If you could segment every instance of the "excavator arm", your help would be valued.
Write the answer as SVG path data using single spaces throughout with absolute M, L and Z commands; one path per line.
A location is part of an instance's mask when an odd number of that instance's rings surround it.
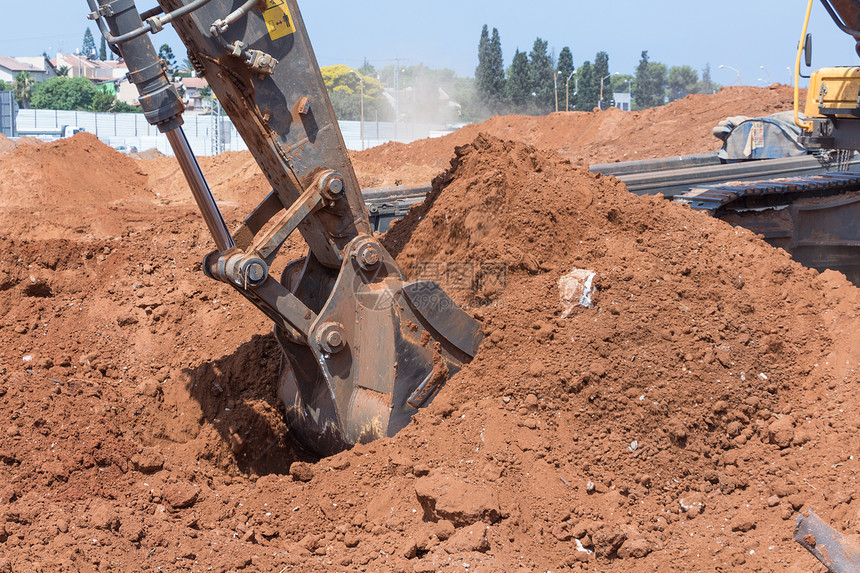
M 429 281 L 408 282 L 397 263 L 372 233 L 368 213 L 298 7 L 294 0 L 159 0 L 159 7 L 141 14 L 132 0 L 88 0 L 92 15 L 109 43 L 126 61 L 147 119 L 167 135 L 217 247 L 203 262 L 207 276 L 229 284 L 271 318 L 284 353 L 279 388 L 291 432 L 305 448 L 318 455 L 329 455 L 358 443 L 393 435 L 407 424 L 416 410 L 430 402 L 444 382 L 474 356 L 481 341 L 478 323 L 454 303 L 437 284 Z M 273 189 L 232 233 L 228 229 L 182 131 L 182 105 L 147 34 L 159 31 L 168 22 L 176 29 L 199 76 L 206 78 Z M 306 258 L 289 263 L 280 277 L 271 276 L 270 269 L 282 245 L 297 230 L 310 248 Z

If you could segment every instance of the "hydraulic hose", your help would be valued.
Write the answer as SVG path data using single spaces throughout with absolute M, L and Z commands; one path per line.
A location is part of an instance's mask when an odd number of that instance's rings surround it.
M 254 6 L 260 4 L 260 0 L 248 0 L 247 2 L 231 13 L 222 20 L 218 20 L 213 23 L 210 29 L 211 33 L 217 36 L 223 33 L 231 25 L 249 13 Z
M 154 34 L 162 30 L 165 25 L 180 17 L 184 16 L 200 8 L 212 0 L 193 0 L 192 2 L 166 14 L 164 16 L 154 15 L 146 19 L 145 23 L 138 28 L 122 35 L 118 36 L 113 36 L 99 17 L 94 17 L 98 24 L 99 28 L 106 40 L 110 44 L 121 44 L 137 38 L 150 32 Z M 99 10 L 95 0 L 87 0 L 93 14 L 98 15 Z

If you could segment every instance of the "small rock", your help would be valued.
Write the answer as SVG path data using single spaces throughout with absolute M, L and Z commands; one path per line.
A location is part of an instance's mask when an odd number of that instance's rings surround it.
M 397 555 L 406 559 L 412 559 L 416 557 L 418 552 L 417 542 L 413 539 L 410 538 L 403 541 L 397 551 Z
M 69 525 L 67 520 L 62 518 L 57 520 L 55 526 L 56 524 L 57 529 L 62 533 L 67 533 L 69 529 Z
M 345 534 L 344 539 L 344 544 L 349 548 L 354 548 L 358 546 L 360 542 L 360 537 L 356 532 L 352 531 Z
M 91 509 L 89 514 L 90 522 L 95 529 L 108 530 L 117 530 L 120 526 L 120 521 L 114 509 L 110 504 L 105 503 L 101 503 L 96 505 Z
M 156 379 L 152 378 L 146 378 L 141 382 L 139 386 L 139 390 L 141 394 L 150 397 L 155 397 L 159 394 L 160 390 L 160 385 Z
M 490 490 L 467 483 L 461 480 L 441 475 L 433 475 L 417 479 L 414 486 L 417 497 L 423 508 L 427 519 L 434 522 L 443 519 L 447 519 L 457 526 L 467 526 L 480 521 L 495 523 L 501 519 L 501 511 L 494 491 Z
M 443 541 L 447 540 L 454 534 L 455 530 L 455 525 L 450 521 L 446 520 L 442 520 L 437 523 L 435 528 L 434 533 L 439 540 Z
M 534 394 L 528 394 L 525 399 L 525 407 L 529 410 L 537 410 L 539 403 L 537 396 Z
M 651 551 L 651 545 L 646 539 L 627 539 L 617 551 L 618 557 L 622 559 L 635 558 L 637 559 L 646 557 Z
M 795 433 L 794 431 L 795 419 L 791 416 L 784 416 L 771 424 L 768 428 L 768 438 L 771 443 L 776 445 L 783 449 L 790 446 Z
M 199 492 L 197 487 L 188 482 L 182 481 L 177 483 L 166 486 L 163 491 L 162 496 L 163 500 L 174 509 L 179 509 L 191 507 L 195 504 L 198 498 Z
M 569 529 L 561 525 L 555 525 L 552 529 L 552 535 L 557 539 L 564 542 L 571 540 L 573 536 Z
M 780 498 L 778 496 L 774 495 L 767 499 L 767 505 L 772 508 L 778 506 L 780 502 Z
M 789 495 L 786 499 L 791 507 L 796 511 L 800 511 L 807 501 L 807 499 L 805 495 L 801 493 L 797 493 L 795 494 Z
M 539 360 L 532 360 L 529 366 L 529 375 L 536 378 L 543 376 L 545 368 L 543 363 Z
M 310 482 L 314 477 L 314 466 L 311 464 L 303 462 L 295 462 L 290 465 L 290 469 L 289 471 L 294 480 L 302 482 Z
M 731 531 L 742 532 L 748 532 L 756 527 L 756 518 L 750 511 L 742 510 L 733 517 L 730 522 Z
M 132 457 L 132 465 L 135 470 L 144 473 L 152 473 L 157 472 L 163 469 L 164 460 L 159 452 L 151 448 L 145 448 L 143 451 Z
M 688 492 L 678 500 L 682 510 L 686 512 L 695 511 L 697 516 L 704 509 L 705 503 L 704 496 L 699 492 Z
M 451 554 L 469 552 L 479 552 L 483 553 L 489 551 L 490 544 L 486 536 L 489 526 L 481 522 L 478 522 L 468 527 L 465 527 L 455 532 L 445 546 L 445 551 Z

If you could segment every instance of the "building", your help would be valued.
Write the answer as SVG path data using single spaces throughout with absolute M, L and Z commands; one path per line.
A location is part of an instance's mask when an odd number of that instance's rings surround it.
M 38 83 L 55 76 L 55 70 L 50 61 L 45 56 L 31 57 L 10 57 L 0 56 L 0 80 L 7 82 L 13 82 L 17 74 L 23 72 L 28 72 L 33 80 Z
M 615 92 L 613 95 L 613 106 L 624 111 L 631 111 L 632 107 L 632 95 L 628 92 Z
M 64 67 L 68 69 L 67 77 L 85 77 L 96 83 L 108 81 L 114 81 L 123 79 L 129 70 L 123 61 L 103 61 L 96 59 L 91 59 L 75 54 L 70 54 L 58 53 L 56 58 L 53 62 L 54 67 L 58 70 Z
M 211 103 L 200 94 L 202 90 L 209 87 L 208 83 L 205 79 L 196 77 L 178 78 L 178 84 L 182 86 L 185 90 L 184 99 L 187 111 L 192 112 L 197 112 L 208 111 L 211 107 Z

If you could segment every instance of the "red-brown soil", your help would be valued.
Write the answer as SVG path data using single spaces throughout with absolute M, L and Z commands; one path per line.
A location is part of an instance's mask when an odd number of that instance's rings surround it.
M 296 454 L 284 426 L 273 384 L 281 354 L 264 316 L 230 289 L 203 277 L 199 261 L 213 247 L 177 176 L 175 163 L 167 158 L 135 162 L 85 136 L 0 156 L 0 337 L 0 539 L 0 571 L 679 571 L 824 571 L 790 539 L 796 510 L 809 507 L 848 533 L 860 533 L 860 499 L 855 499 L 860 292 L 837 273 L 805 269 L 752 234 L 656 198 L 632 197 L 617 180 L 588 173 L 572 155 L 528 146 L 527 118 L 496 119 L 524 125 L 514 144 L 477 131 L 463 142 L 447 141 L 450 169 L 436 179 L 431 199 L 396 226 L 384 241 L 413 276 L 434 276 L 482 323 L 486 341 L 478 355 L 400 435 L 315 463 Z M 267 189 L 243 153 L 201 162 L 232 225 Z M 596 272 L 593 305 L 562 319 L 557 281 L 575 267 Z M 723 94 L 689 103 L 684 129 L 698 129 Z M 359 153 L 359 177 L 389 177 L 384 157 L 376 163 Z M 411 164 L 429 166 L 426 143 L 418 143 Z M 772 91 L 756 89 L 764 113 Z M 598 162 L 616 158 L 583 147 Z M 301 254 L 301 244 L 291 244 L 285 258 Z

